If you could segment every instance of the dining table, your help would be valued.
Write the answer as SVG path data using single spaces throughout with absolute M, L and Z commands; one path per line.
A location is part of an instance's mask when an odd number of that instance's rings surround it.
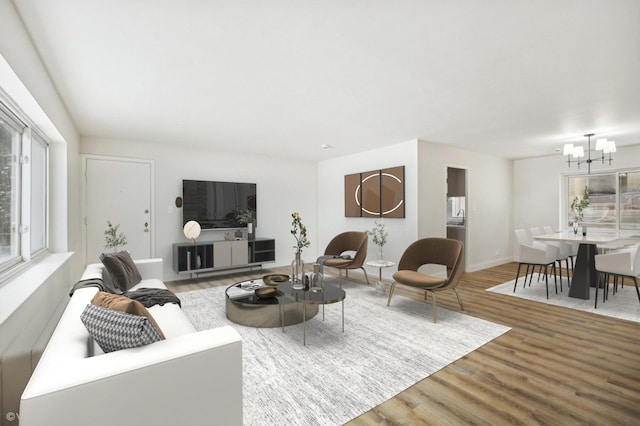
M 597 283 L 597 273 L 595 267 L 595 256 L 598 250 L 598 245 L 611 244 L 630 237 L 629 232 L 618 231 L 596 230 L 589 229 L 584 235 L 580 228 L 576 234 L 572 229 L 552 233 L 534 236 L 534 239 L 539 241 L 560 242 L 575 244 L 579 244 L 569 292 L 569 297 L 589 300 L 590 287 L 595 287 Z

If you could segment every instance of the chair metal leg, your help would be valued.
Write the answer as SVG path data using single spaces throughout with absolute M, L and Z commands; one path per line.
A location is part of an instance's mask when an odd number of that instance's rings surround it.
M 435 292 L 431 291 L 432 301 L 433 320 L 434 323 L 437 323 L 437 319 L 436 306 L 437 305 Z
M 342 269 L 338 269 L 339 271 L 339 287 L 342 288 Z
M 547 265 L 545 265 L 544 268 L 544 273 L 546 289 L 546 297 L 548 300 L 548 280 Z
M 370 286 L 370 284 L 366 270 L 365 271 L 364 267 L 360 267 L 360 269 L 362 269 L 364 273 L 367 284 L 368 285 Z
M 464 311 L 464 308 L 460 297 L 458 292 L 456 288 L 453 289 L 456 295 L 462 311 Z
M 639 302 L 640 300 L 640 289 L 638 287 L 638 281 L 636 277 L 632 277 L 633 280 L 636 288 L 636 291 L 638 296 Z
M 396 284 L 395 280 L 391 285 L 389 293 L 388 301 L 387 306 L 391 305 L 390 304 L 391 298 Z
M 516 278 L 514 285 L 514 289 L 513 291 L 515 294 L 516 286 L 517 288 L 517 283 L 519 276 L 522 264 L 523 263 L 519 263 L 518 266 Z M 526 282 L 526 273 L 525 275 L 525 284 Z M 527 272 L 528 270 L 528 264 L 527 266 Z
M 601 272 L 598 272 L 595 289 L 595 298 L 594 309 L 597 309 L 598 291 L 603 276 L 607 277 L 605 276 L 607 275 Z M 605 280 L 607 279 L 609 278 L 605 278 Z

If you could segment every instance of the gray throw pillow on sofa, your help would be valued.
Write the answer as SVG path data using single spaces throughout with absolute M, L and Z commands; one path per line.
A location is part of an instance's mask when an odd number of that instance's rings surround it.
M 122 291 L 127 291 L 141 281 L 141 276 L 137 268 L 130 255 L 127 251 L 119 251 L 121 252 L 105 254 L 104 252 L 99 258 L 109 273 L 115 285 Z
M 163 339 L 159 332 L 146 316 L 136 315 L 131 314 L 90 304 L 88 304 L 81 315 L 81 319 L 91 336 L 105 353 L 112 352 L 118 350 L 143 346 Z

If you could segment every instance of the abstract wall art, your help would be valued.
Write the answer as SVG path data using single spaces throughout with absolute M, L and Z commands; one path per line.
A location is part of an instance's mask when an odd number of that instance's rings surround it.
M 404 165 L 390 168 L 345 175 L 345 217 L 370 217 L 405 218 L 405 212 Z

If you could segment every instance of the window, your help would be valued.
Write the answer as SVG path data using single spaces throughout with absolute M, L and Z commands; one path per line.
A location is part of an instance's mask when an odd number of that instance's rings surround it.
M 0 272 L 18 264 L 30 260 L 31 256 L 46 249 L 48 240 L 47 225 L 48 202 L 47 198 L 48 166 L 48 146 L 44 139 L 39 136 L 7 107 L 0 102 Z
M 619 173 L 620 201 L 620 229 L 640 229 L 640 171 Z
M 622 171 L 620 172 L 574 176 L 567 177 L 567 224 L 569 225 L 575 220 L 571 205 L 576 196 L 580 200 L 584 198 L 586 188 L 588 188 L 588 206 L 584 208 L 582 221 L 592 226 L 614 229 L 640 229 L 640 171 Z

